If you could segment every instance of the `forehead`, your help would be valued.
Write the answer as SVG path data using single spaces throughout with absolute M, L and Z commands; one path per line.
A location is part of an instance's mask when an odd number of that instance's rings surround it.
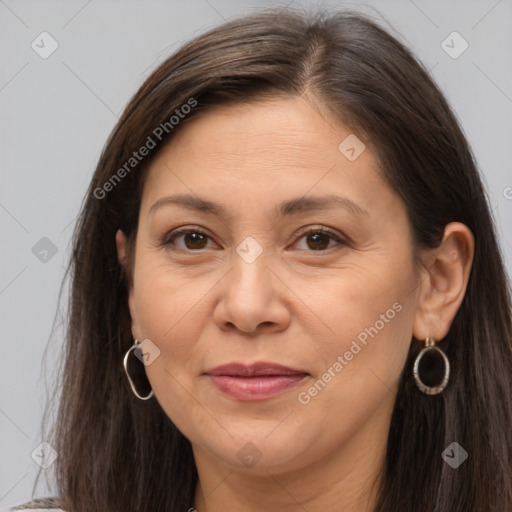
M 351 131 L 317 102 L 301 96 L 286 98 L 276 98 L 245 104 L 233 104 L 216 107 L 185 124 L 171 141 L 167 149 L 178 156 L 188 152 L 191 158 L 206 158 L 241 164 L 251 158 L 251 164 L 260 168 L 267 165 L 271 168 L 286 166 L 302 167 L 309 166 L 313 163 L 317 166 L 329 166 L 335 163 L 339 155 L 338 145 Z
M 368 193 L 385 185 L 379 175 L 377 161 L 368 146 L 354 159 L 349 159 L 340 149 L 340 143 L 348 139 L 354 146 L 355 134 L 319 104 L 302 97 L 272 99 L 246 104 L 233 104 L 215 107 L 184 123 L 152 162 L 144 188 L 142 208 L 147 211 L 154 202 L 167 193 L 179 191 L 202 196 L 221 197 L 227 202 L 241 198 L 246 202 L 251 201 L 261 206 L 270 202 L 281 202 L 287 196 L 341 192 L 363 206 L 369 201 Z M 354 147 L 359 152 L 364 145 Z

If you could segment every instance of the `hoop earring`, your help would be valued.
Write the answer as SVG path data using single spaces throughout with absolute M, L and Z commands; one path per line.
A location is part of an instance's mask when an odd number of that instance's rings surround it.
M 414 364 L 413 372 L 415 381 L 418 388 L 424 393 L 431 395 L 439 394 L 444 390 L 448 382 L 450 373 L 450 363 L 444 352 L 440 348 L 436 346 L 433 338 L 427 337 L 425 340 L 425 346 L 420 352 L 416 358 Z M 443 370 L 441 370 L 441 364 L 442 362 Z M 420 372 L 422 375 L 420 378 Z
M 150 399 L 153 395 L 153 391 L 152 389 L 147 396 L 141 396 L 138 392 L 130 375 L 128 369 L 128 359 L 131 352 L 137 350 L 141 351 L 141 345 L 140 341 L 136 339 L 133 344 L 128 350 L 125 354 L 123 361 L 123 366 L 131 388 L 136 397 L 142 400 L 146 400 Z

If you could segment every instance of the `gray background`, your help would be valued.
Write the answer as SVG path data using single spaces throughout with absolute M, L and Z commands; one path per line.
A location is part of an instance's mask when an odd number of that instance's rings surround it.
M 2 509 L 29 499 L 39 467 L 30 455 L 44 439 L 39 427 L 47 398 L 52 396 L 52 374 L 60 359 L 67 294 L 63 292 L 62 311 L 56 315 L 56 329 L 50 337 L 57 306 L 59 290 L 70 251 L 70 241 L 75 219 L 101 150 L 122 109 L 150 71 L 184 41 L 225 20 L 273 3 L 229 0 L 149 1 L 81 1 L 55 2 L 0 0 L 0 71 L 1 165 L 0 216 L 1 239 L 0 264 L 0 299 L 2 350 L 0 361 L 0 505 Z M 512 148 L 512 0 L 451 1 L 397 0 L 382 2 L 290 2 L 294 5 L 323 5 L 354 8 L 385 19 L 384 26 L 389 22 L 429 69 L 453 107 L 469 139 L 485 180 L 510 275 L 512 268 L 512 176 L 511 172 Z M 60 46 L 51 56 L 44 60 L 30 46 L 44 30 L 50 33 Z M 455 30 L 470 44 L 467 50 L 454 60 L 440 45 Z M 41 484 L 36 493 L 52 492 Z M 449 44 L 460 50 L 460 40 Z

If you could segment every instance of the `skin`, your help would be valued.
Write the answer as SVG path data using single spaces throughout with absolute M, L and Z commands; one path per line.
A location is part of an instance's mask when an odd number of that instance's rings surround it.
M 413 260 L 410 227 L 404 204 L 381 176 L 376 159 L 369 146 L 355 161 L 349 161 L 337 147 L 352 132 L 310 97 L 292 97 L 218 107 L 184 124 L 152 163 L 143 191 L 134 262 L 127 261 L 127 239 L 121 230 L 116 236 L 120 265 L 134 265 L 129 297 L 133 338 L 151 340 L 161 353 L 146 369 L 155 397 L 167 415 L 191 442 L 200 479 L 193 506 L 197 511 L 373 511 L 397 387 L 412 337 L 441 339 L 446 335 L 464 296 L 473 256 L 473 236 L 464 224 L 448 223 L 441 246 L 423 253 L 421 266 Z M 297 385 L 270 399 L 254 402 L 240 401 L 222 394 L 203 373 L 206 369 L 233 361 L 269 361 L 304 370 L 310 374 Z M 306 405 L 297 400 L 299 392 L 306 392 L 351 346 L 352 341 L 397 303 L 403 307 Z M 305 210 L 281 217 L 273 211 L 283 200 L 332 194 L 348 198 L 368 213 L 358 215 L 342 207 Z M 191 194 L 223 205 L 232 218 L 226 218 L 169 204 L 150 212 L 151 206 L 160 198 L 174 194 Z M 250 264 L 235 251 L 249 235 L 262 247 L 262 253 Z M 197 239 L 182 235 L 172 242 L 168 241 L 177 228 L 199 228 L 209 236 Z M 262 457 L 249 468 L 236 455 L 249 441 L 254 447 L 244 449 Z M 324 227 L 345 243 L 324 236 L 304 235 L 307 230 Z

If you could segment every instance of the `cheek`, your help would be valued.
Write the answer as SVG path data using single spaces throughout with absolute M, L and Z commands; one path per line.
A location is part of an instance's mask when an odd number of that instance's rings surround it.
M 411 338 L 414 315 L 414 293 L 410 292 L 414 276 L 411 268 L 403 267 L 399 273 L 394 266 L 370 266 L 371 272 L 355 266 L 342 270 L 343 276 L 318 290 L 315 298 L 322 323 L 329 327 L 330 336 L 312 337 L 317 361 L 321 360 L 315 378 L 322 381 L 307 393 L 306 401 L 322 394 L 323 398 L 317 401 L 337 402 L 347 404 L 356 409 L 370 404 L 377 396 L 381 397 L 396 387 L 406 359 Z
M 142 338 L 148 338 L 159 348 L 159 355 L 152 363 L 144 368 L 157 400 L 165 412 L 185 435 L 193 433 L 195 424 L 208 424 L 201 407 L 196 407 L 187 390 L 191 389 L 194 378 L 198 372 L 197 363 L 200 359 L 201 354 L 194 341 L 199 338 L 203 327 L 200 299 L 207 291 L 194 286 L 184 286 L 185 282 L 177 277 L 177 273 L 164 265 L 155 264 L 149 257 L 143 255 L 138 261 L 134 293 L 137 320 L 136 324 Z M 212 436 L 215 429 L 209 427 Z
M 190 283 L 184 283 L 179 271 L 166 263 L 160 252 L 154 252 L 141 248 L 137 255 L 134 280 L 134 297 L 136 309 L 137 321 L 147 338 L 150 333 L 158 339 L 162 339 L 185 316 L 188 303 L 199 293 L 196 286 L 190 286 Z
M 165 367 L 181 368 L 185 370 L 193 359 L 193 353 L 194 347 L 190 340 L 198 339 L 204 323 L 201 303 L 201 299 L 208 291 L 207 283 L 197 282 L 192 286 L 181 277 L 177 271 L 163 264 L 155 262 L 156 258 L 142 254 L 137 263 L 134 292 L 135 314 L 134 324 L 141 339 L 148 338 L 157 345 L 161 353 L 160 363 L 164 363 Z M 155 370 L 151 367 L 147 367 L 148 377 Z
M 411 298 L 410 290 L 411 286 L 407 272 L 403 272 L 399 275 L 382 265 L 378 270 L 376 265 L 371 264 L 366 268 L 355 265 L 339 270 L 328 279 L 311 286 L 307 294 L 307 302 L 313 305 L 313 309 L 318 312 L 319 323 L 324 325 L 323 333 L 331 334 L 332 343 L 337 350 L 344 349 L 348 350 L 353 340 L 358 340 L 363 346 L 372 339 L 387 338 L 386 333 L 398 333 L 409 324 L 409 315 L 404 315 L 404 306 Z M 325 346 L 325 336 L 321 346 Z
M 318 428 L 320 433 L 332 435 L 339 440 L 347 439 L 356 434 L 358 430 L 378 415 L 391 411 L 399 380 L 406 358 L 411 337 L 412 313 L 413 308 L 402 300 L 390 303 L 385 299 L 381 303 L 373 304 L 370 312 L 365 308 L 365 314 L 354 319 L 357 310 L 354 306 L 352 317 L 349 312 L 339 318 L 337 326 L 339 334 L 336 341 L 317 345 L 317 350 L 314 357 L 322 360 L 321 369 L 297 395 L 299 412 L 319 424 Z

